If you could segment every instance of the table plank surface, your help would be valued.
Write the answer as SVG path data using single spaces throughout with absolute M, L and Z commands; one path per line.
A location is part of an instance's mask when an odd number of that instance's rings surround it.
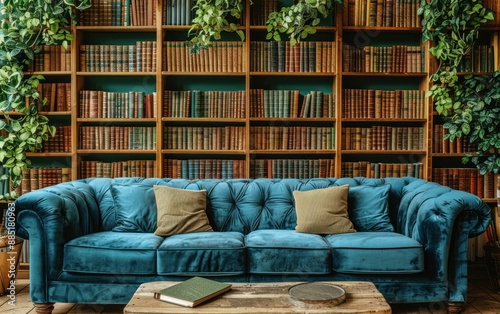
M 153 299 L 153 293 L 179 282 L 149 282 L 141 285 L 124 309 L 124 314 L 185 313 L 236 314 L 269 313 L 283 314 L 288 313 L 314 313 L 318 314 L 327 313 L 392 313 L 391 308 L 383 296 L 371 282 L 322 282 L 341 286 L 346 292 L 346 300 L 339 305 L 323 304 L 310 304 L 295 300 L 289 296 L 288 289 L 297 283 L 275 283 L 233 284 L 231 290 L 194 308 L 184 307 Z

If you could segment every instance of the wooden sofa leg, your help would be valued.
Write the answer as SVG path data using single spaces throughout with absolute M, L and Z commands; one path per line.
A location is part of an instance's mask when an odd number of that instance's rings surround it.
M 447 302 L 446 305 L 446 312 L 449 314 L 456 314 L 460 313 L 463 305 L 463 303 L 459 302 Z
M 39 304 L 41 303 L 36 303 L 35 305 L 34 303 L 35 309 L 37 314 L 52 314 L 52 312 L 54 308 L 54 303 L 47 303 Z

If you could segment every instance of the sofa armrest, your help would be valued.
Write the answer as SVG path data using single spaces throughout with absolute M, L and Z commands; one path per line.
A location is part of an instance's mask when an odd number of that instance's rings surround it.
M 436 280 L 449 282 L 450 290 L 450 297 L 453 301 L 462 302 L 461 298 L 466 296 L 467 281 L 467 258 L 468 238 L 477 236 L 485 231 L 491 219 L 491 208 L 482 200 L 473 194 L 449 188 L 436 183 L 418 180 L 409 184 L 403 189 L 403 195 L 398 212 L 397 231 L 418 241 L 424 246 L 425 258 L 425 270 Z
M 16 236 L 30 240 L 30 272 L 31 280 L 38 280 L 39 275 L 49 280 L 57 278 L 62 268 L 63 254 L 63 248 L 64 244 L 74 238 L 98 231 L 100 223 L 99 208 L 92 189 L 89 185 L 81 181 L 73 181 L 29 192 L 19 197 L 14 204 L 16 216 Z

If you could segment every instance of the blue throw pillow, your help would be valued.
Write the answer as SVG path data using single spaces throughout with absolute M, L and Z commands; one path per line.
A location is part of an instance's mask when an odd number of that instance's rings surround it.
M 355 186 L 349 188 L 348 205 L 348 210 L 349 218 L 353 223 L 356 231 L 384 231 L 393 232 L 394 228 L 390 221 L 389 214 L 389 198 L 390 184 L 379 186 Z
M 110 188 L 115 207 L 115 213 L 116 225 L 111 231 L 124 232 L 154 232 L 156 228 L 157 214 L 157 210 L 155 196 L 153 186 L 140 184 L 128 184 L 124 185 L 118 184 L 112 184 Z

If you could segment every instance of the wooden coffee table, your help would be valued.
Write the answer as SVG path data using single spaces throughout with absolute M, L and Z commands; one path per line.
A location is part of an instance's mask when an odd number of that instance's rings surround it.
M 346 300 L 339 305 L 306 303 L 292 299 L 288 293 L 288 289 L 299 283 L 270 283 L 248 284 L 233 284 L 232 289 L 222 295 L 193 308 L 184 307 L 153 299 L 153 293 L 176 283 L 163 281 L 165 282 L 153 282 L 142 284 L 138 289 L 124 309 L 124 313 L 128 314 L 181 313 L 241 314 L 258 313 L 313 313 L 317 314 L 326 313 L 392 313 L 391 308 L 383 296 L 371 282 L 322 282 L 329 284 L 334 284 L 343 288 L 346 292 Z

